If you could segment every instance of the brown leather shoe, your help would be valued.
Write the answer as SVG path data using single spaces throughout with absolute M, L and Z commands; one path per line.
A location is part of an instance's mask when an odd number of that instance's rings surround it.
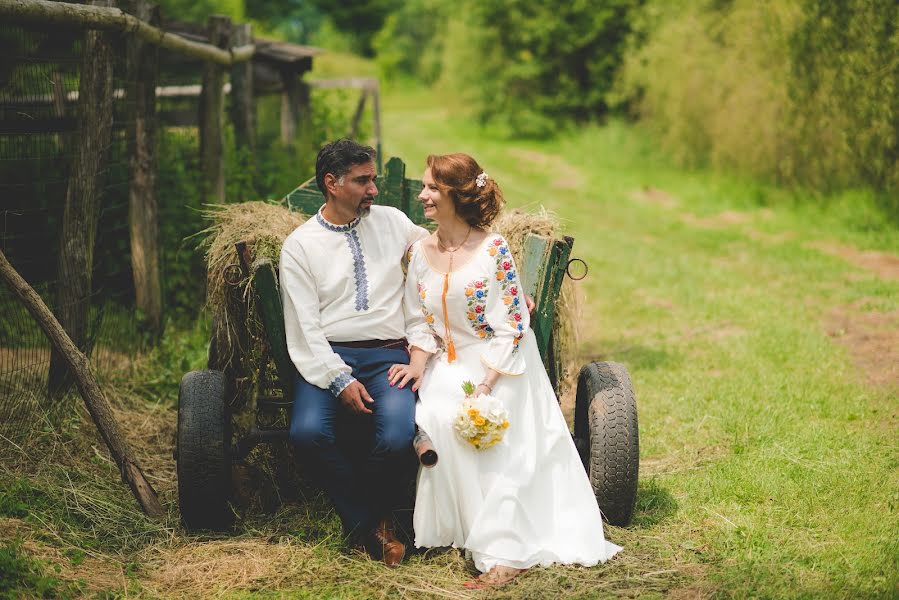
M 377 560 L 381 560 L 389 567 L 397 567 L 403 560 L 405 553 L 405 545 L 395 537 L 392 526 L 388 519 L 383 519 L 374 530 L 371 531 L 367 537 L 366 544 L 366 548 L 370 555 Z

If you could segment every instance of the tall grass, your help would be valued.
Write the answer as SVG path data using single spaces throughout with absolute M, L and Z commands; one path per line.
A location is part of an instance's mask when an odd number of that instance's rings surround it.
M 899 186 L 899 5 L 886 1 L 851 0 L 838 3 L 821 0 L 735 0 L 731 2 L 651 2 L 634 16 L 637 33 L 621 70 L 616 93 L 620 102 L 632 102 L 637 115 L 656 133 L 666 149 L 684 165 L 709 164 L 784 183 L 801 183 L 822 190 L 860 186 L 894 193 Z M 889 201 L 899 213 L 899 200 Z

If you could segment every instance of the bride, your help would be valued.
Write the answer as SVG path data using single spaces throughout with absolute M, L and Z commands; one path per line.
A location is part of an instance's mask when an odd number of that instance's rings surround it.
M 420 397 L 416 410 L 416 423 L 429 434 L 440 453 L 440 463 L 419 473 L 413 521 L 416 547 L 463 547 L 482 575 L 466 587 L 504 584 L 529 567 L 557 563 L 591 566 L 607 560 L 622 548 L 605 541 L 600 512 L 539 354 L 525 305 L 517 267 L 504 237 L 486 230 L 502 209 L 502 194 L 496 182 L 468 154 L 429 155 L 419 202 L 438 228 L 431 236 L 413 244 L 409 249 L 405 299 L 407 337 L 411 350 L 410 365 L 393 365 L 388 374 L 391 385 L 411 385 Z M 502 442 L 488 449 L 476 449 L 452 429 L 464 396 L 461 386 L 465 380 L 478 383 L 473 395 L 493 395 L 503 403 L 510 423 Z

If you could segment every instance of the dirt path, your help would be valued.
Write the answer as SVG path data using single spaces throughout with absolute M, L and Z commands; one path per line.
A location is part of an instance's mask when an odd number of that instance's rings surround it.
M 847 349 L 855 365 L 864 375 L 867 382 L 874 386 L 899 387 L 899 311 L 878 311 L 876 298 L 864 298 L 851 304 L 832 308 L 824 320 L 824 329 L 829 336 Z M 762 209 L 754 213 L 727 210 L 712 216 L 699 217 L 690 212 L 680 211 L 675 215 L 682 223 L 698 229 L 719 230 L 733 228 L 751 239 L 768 244 L 781 244 L 796 240 L 797 234 L 791 231 L 772 233 L 762 232 L 752 226 L 756 220 L 770 220 L 774 215 L 770 209 Z M 860 250 L 849 245 L 828 241 L 818 240 L 803 243 L 803 247 L 842 259 L 863 272 L 853 277 L 862 278 L 874 277 L 886 281 L 899 281 L 899 256 L 880 251 Z M 680 199 L 663 190 L 647 186 L 632 193 L 630 197 L 635 202 L 656 206 L 672 213 L 681 207 Z

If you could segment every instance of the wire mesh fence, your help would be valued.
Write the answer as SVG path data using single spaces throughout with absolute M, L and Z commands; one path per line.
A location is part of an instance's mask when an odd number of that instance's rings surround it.
M 127 141 L 129 102 L 122 90 L 128 88 L 123 59 L 124 40 L 115 36 L 106 36 L 112 44 L 113 90 L 111 134 L 102 147 L 91 148 L 92 152 L 107 157 L 98 174 L 96 200 L 89 208 L 88 222 L 75 222 L 76 227 L 85 228 L 67 242 L 85 245 L 73 252 L 63 248 L 63 225 L 67 196 L 77 184 L 71 170 L 85 132 L 79 130 L 78 112 L 79 82 L 85 35 L 80 29 L 41 29 L 5 24 L 0 27 L 0 203 L 0 246 L 14 267 L 34 287 L 55 314 L 66 313 L 76 302 L 88 303 L 82 345 L 98 371 L 120 363 L 135 352 L 140 343 L 131 283 L 128 217 L 129 162 Z M 5 287 L 0 287 L 0 429 L 15 430 L 36 405 L 47 403 L 51 347 L 34 320 Z M 72 299 L 61 293 L 60 280 L 78 278 L 84 296 Z M 70 258 L 85 252 L 93 254 L 89 272 Z
M 157 339 L 136 305 L 135 280 L 132 266 L 131 145 L 135 123 L 129 91 L 141 78 L 128 72 L 128 34 L 88 33 L 81 27 L 0 24 L 0 246 L 11 263 L 36 290 L 89 357 L 96 372 L 120 369 Z M 161 293 L 166 322 L 195 320 L 205 303 L 205 266 L 192 235 L 205 228 L 198 120 L 203 61 L 159 48 L 155 101 L 155 171 Z M 326 140 L 346 135 L 359 93 L 336 89 L 314 89 L 295 139 L 284 142 L 284 89 L 264 80 L 254 88 L 254 153 L 236 142 L 234 128 L 226 119 L 222 126 L 225 196 L 228 202 L 280 198 L 312 175 L 317 148 Z M 34 320 L 5 287 L 0 287 L 0 435 L 27 428 L 35 407 L 54 406 L 61 364 Z M 90 35 L 99 36 L 111 45 L 111 106 L 83 101 L 97 93 L 97 82 L 84 91 L 86 79 L 99 55 Z M 108 136 L 98 135 L 99 126 L 85 126 L 81 111 L 110 116 Z M 65 213 L 77 194 L 90 199 L 78 220 Z M 97 160 L 96 181 L 79 180 L 86 160 Z M 364 119 L 357 133 L 361 140 L 370 135 L 370 127 Z M 234 100 L 226 94 L 225 115 L 230 113 Z M 259 73 L 272 71 L 262 59 Z

